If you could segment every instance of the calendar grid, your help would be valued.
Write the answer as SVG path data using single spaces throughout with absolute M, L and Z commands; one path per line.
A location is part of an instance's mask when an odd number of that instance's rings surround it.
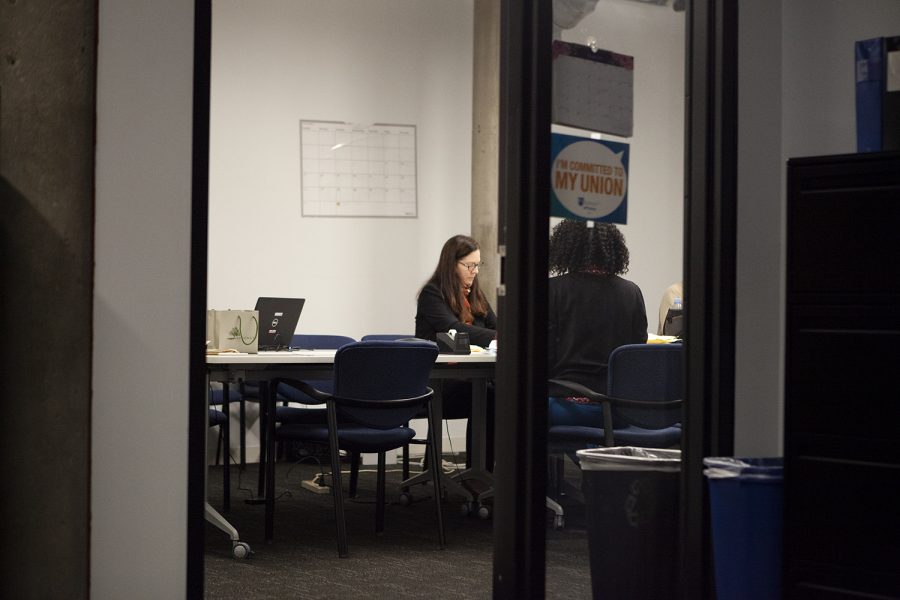
M 416 131 L 415 125 L 376 124 L 363 126 L 344 122 L 300 120 L 301 162 L 301 203 L 303 216 L 342 217 L 400 217 L 413 218 L 417 216 Z

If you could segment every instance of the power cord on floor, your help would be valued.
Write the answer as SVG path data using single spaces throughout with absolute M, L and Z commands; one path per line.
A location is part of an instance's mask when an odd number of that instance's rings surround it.
M 297 466 L 313 460 L 319 467 L 319 471 L 311 480 L 301 480 L 301 487 L 314 493 L 330 493 L 330 480 L 331 472 L 326 472 L 324 463 L 317 457 L 313 456 L 306 456 L 294 461 L 284 476 L 285 482 L 289 484 L 291 475 Z M 461 472 L 460 465 L 456 461 L 457 455 L 453 448 L 448 425 L 446 425 L 448 443 L 450 450 L 449 454 L 454 460 L 448 460 L 442 456 L 442 469 L 446 475 Z M 255 498 L 254 490 L 243 486 L 242 481 L 243 469 L 238 468 L 236 490 L 247 494 L 247 501 Z M 292 493 L 288 489 L 275 496 L 275 500 L 292 497 Z M 230 451 L 227 455 L 232 466 L 240 466 Z M 357 473 L 377 474 L 377 469 L 359 469 Z M 422 471 L 426 470 L 425 459 L 424 455 L 418 463 Z M 386 469 L 385 473 L 402 473 L 402 468 Z M 342 476 L 350 475 L 350 470 L 341 469 Z M 357 499 L 350 499 L 352 501 L 366 503 L 375 501 L 361 501 Z M 431 496 L 425 496 L 423 500 Z
M 246 493 L 247 497 L 245 500 L 254 500 L 256 497 L 253 489 L 242 486 L 242 479 L 243 469 L 240 468 L 238 462 L 230 452 L 228 453 L 230 465 L 237 467 L 237 482 L 235 488 L 238 491 Z M 292 470 L 298 465 L 313 459 L 318 465 L 320 469 L 320 475 L 324 475 L 324 471 L 322 463 L 317 457 L 311 456 L 306 456 L 294 462 L 286 474 L 284 479 L 288 479 Z M 293 496 L 289 490 L 285 490 L 275 496 L 274 500 L 278 500 L 284 497 L 289 498 Z

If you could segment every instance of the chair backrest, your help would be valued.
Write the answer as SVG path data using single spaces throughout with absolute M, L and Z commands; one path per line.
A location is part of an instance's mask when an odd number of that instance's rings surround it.
M 354 338 L 348 336 L 324 334 L 319 335 L 307 334 L 294 334 L 292 341 L 292 348 L 328 350 L 337 349 L 349 343 L 356 342 Z M 314 400 L 299 390 L 284 384 L 278 387 L 278 393 L 285 399 L 291 402 L 303 404 L 315 404 Z M 326 392 L 333 392 L 332 380 L 310 380 L 310 384 L 319 389 Z
M 222 384 L 217 382 L 211 382 L 209 388 L 209 405 L 219 405 L 223 404 L 224 396 L 224 392 Z M 229 402 L 237 402 L 241 400 L 241 395 L 236 386 L 229 386 Z
M 666 402 L 683 398 L 683 356 L 682 343 L 674 344 L 637 344 L 618 347 L 610 354 L 608 376 L 608 394 L 615 397 L 634 400 Z M 650 429 L 659 429 L 671 426 L 681 421 L 681 407 L 662 409 L 619 408 L 614 409 L 613 416 L 614 426 L 633 425 Z
M 437 344 L 429 341 L 402 341 L 368 340 L 345 345 L 336 352 L 334 367 L 334 394 L 339 397 L 361 400 L 385 400 L 411 398 L 427 393 L 430 374 L 438 354 Z M 373 405 L 373 408 L 342 408 L 341 413 L 367 426 L 386 428 L 404 424 L 421 410 L 421 406 L 396 409 L 382 408 Z
M 208 408 L 208 426 L 212 427 L 224 425 L 227 418 L 224 412 L 220 410 L 212 408 Z
M 353 338 L 348 336 L 321 334 L 323 335 L 313 334 L 294 334 L 292 338 L 292 348 L 313 349 L 327 350 L 328 349 L 337 349 L 346 344 L 357 341 Z
M 415 338 L 414 334 L 369 334 L 362 336 L 361 341 L 386 341 L 407 340 Z

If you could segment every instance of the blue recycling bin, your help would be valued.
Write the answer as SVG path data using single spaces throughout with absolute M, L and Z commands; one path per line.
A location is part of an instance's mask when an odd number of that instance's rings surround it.
M 778 599 L 781 595 L 783 500 L 783 460 L 779 458 L 746 458 L 708 457 L 703 460 L 709 489 L 715 584 L 717 600 L 760 599 Z

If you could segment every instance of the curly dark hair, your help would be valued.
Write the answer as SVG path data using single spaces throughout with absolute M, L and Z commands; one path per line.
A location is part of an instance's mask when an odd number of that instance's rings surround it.
M 591 227 L 584 221 L 565 219 L 553 228 L 549 244 L 549 270 L 552 275 L 590 271 L 610 275 L 622 275 L 628 271 L 629 263 L 629 254 L 623 234 L 613 223 L 596 223 Z

